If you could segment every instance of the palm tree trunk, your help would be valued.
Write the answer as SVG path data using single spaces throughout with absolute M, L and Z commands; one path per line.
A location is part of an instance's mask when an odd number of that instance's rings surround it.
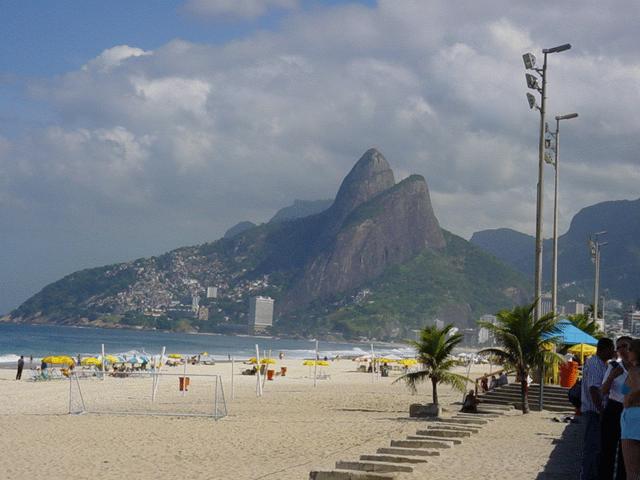
M 522 413 L 525 414 L 529 413 L 528 390 L 528 372 L 524 371 L 520 372 L 521 389 L 521 393 Z
M 438 400 L 437 387 L 437 379 L 431 378 L 432 386 L 432 396 L 434 406 L 439 404 Z

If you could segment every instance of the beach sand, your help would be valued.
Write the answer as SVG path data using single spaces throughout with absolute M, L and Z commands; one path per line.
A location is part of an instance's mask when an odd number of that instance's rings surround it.
M 356 371 L 356 363 L 348 360 L 333 362 L 324 370 L 331 378 L 318 381 L 315 389 L 308 369 L 298 360 L 286 360 L 288 375 L 267 383 L 261 398 L 255 396 L 255 377 L 234 375 L 235 399 L 230 398 L 230 364 L 222 363 L 211 366 L 188 366 L 189 373 L 215 373 L 223 376 L 229 416 L 216 422 L 209 418 L 105 415 L 68 415 L 69 382 L 63 379 L 45 382 L 13 381 L 14 371 L 0 369 L 0 449 L 5 453 L 0 459 L 0 478 L 39 480 L 102 478 L 151 479 L 164 478 L 213 479 L 306 479 L 312 469 L 332 469 L 337 460 L 352 460 L 414 433 L 424 422 L 408 419 L 408 404 L 430 401 L 430 386 L 424 385 L 415 396 L 402 383 L 392 384 L 397 375 L 372 380 L 371 375 Z M 470 440 L 421 467 L 415 478 L 445 479 L 497 478 L 557 478 L 542 474 L 566 425 L 550 421 L 555 414 L 545 412 L 502 417 L 493 422 Z M 439 391 L 444 408 L 452 412 L 458 411 L 461 394 L 441 385 Z M 571 472 L 576 459 L 567 458 L 553 468 Z M 486 365 L 473 368 L 472 378 L 488 370 Z M 183 367 L 174 367 L 168 372 L 181 373 Z M 571 453 L 576 447 L 565 443 Z

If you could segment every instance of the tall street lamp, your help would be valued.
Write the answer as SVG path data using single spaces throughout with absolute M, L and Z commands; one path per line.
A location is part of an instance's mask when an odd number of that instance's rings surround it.
M 608 244 L 608 242 L 600 242 L 598 237 L 607 233 L 606 231 L 601 231 L 590 235 L 589 244 L 592 260 L 595 265 L 594 293 L 593 310 L 593 318 L 597 324 L 599 315 L 598 312 L 599 288 L 600 278 L 600 263 L 601 253 L 600 251 L 602 247 Z M 602 331 L 604 331 L 604 327 L 603 325 Z
M 559 168 L 559 131 L 560 121 L 579 117 L 577 113 L 572 113 L 555 117 L 556 123 L 556 128 L 555 132 L 548 132 L 554 138 L 554 146 L 552 149 L 554 152 L 554 159 L 550 158 L 549 154 L 545 154 L 545 161 L 553 165 L 555 170 L 554 191 L 554 208 L 553 231 L 553 261 L 552 284 L 552 306 L 551 311 L 557 314 L 558 282 L 558 202 Z M 548 131 L 548 123 L 544 128 Z
M 529 53 L 523 54 L 523 59 L 526 69 L 536 72 L 540 77 L 542 82 L 540 87 L 537 77 L 529 72 L 526 75 L 527 86 L 531 89 L 538 91 L 541 96 L 540 107 L 537 106 L 535 98 L 532 94 L 526 93 L 530 108 L 537 108 L 540 112 L 539 151 L 537 197 L 536 212 L 536 250 L 535 273 L 535 319 L 538 320 L 541 316 L 542 263 L 542 250 L 543 246 L 542 229 L 543 194 L 543 184 L 544 152 L 545 148 L 544 135 L 546 103 L 547 55 L 553 53 L 558 53 L 571 49 L 571 44 L 565 44 L 547 49 L 543 49 L 544 59 L 542 68 L 536 68 L 536 60 L 533 54 Z

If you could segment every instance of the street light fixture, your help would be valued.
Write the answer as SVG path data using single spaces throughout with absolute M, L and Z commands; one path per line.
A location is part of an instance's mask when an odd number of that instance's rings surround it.
M 551 53 L 556 53 L 571 49 L 571 44 L 565 44 L 548 49 L 543 49 L 544 59 L 542 69 L 536 68 L 535 56 L 530 53 L 524 53 L 523 58 L 524 64 L 526 69 L 535 71 L 541 78 L 542 84 L 539 90 L 541 97 L 540 107 L 538 109 L 540 113 L 538 157 L 538 176 L 537 191 L 536 214 L 536 245 L 535 252 L 536 256 L 535 267 L 535 283 L 534 288 L 535 304 L 534 312 L 536 322 L 541 318 L 542 270 L 542 252 L 543 248 L 542 227 L 543 200 L 544 155 L 545 151 L 544 145 L 545 127 L 546 90 L 547 70 L 547 55 Z M 539 405 L 542 411 L 544 396 L 543 390 L 544 380 L 544 369 L 542 366 L 540 374 Z M 531 101 L 528 97 L 530 108 L 531 106 Z
M 535 319 L 538 320 L 541 316 L 542 261 L 542 245 L 543 247 L 542 228 L 543 196 L 543 178 L 545 145 L 544 141 L 545 119 L 547 67 L 547 55 L 551 53 L 557 53 L 571 49 L 571 44 L 565 44 L 547 49 L 543 49 L 544 59 L 542 68 L 536 68 L 535 55 L 526 52 L 523 56 L 523 61 L 526 69 L 535 71 L 540 77 L 542 82 L 541 88 L 535 88 L 541 93 L 541 101 L 539 109 L 540 113 L 538 175 L 537 193 L 536 214 L 536 251 L 535 274 Z M 527 95 L 530 107 L 533 109 L 535 105 Z M 526 84 L 530 84 L 528 76 Z
M 606 231 L 601 231 L 590 235 L 589 243 L 592 261 L 595 265 L 594 293 L 593 312 L 593 318 L 596 323 L 598 320 L 598 307 L 600 275 L 600 263 L 601 253 L 600 251 L 602 247 L 608 244 L 608 242 L 600 242 L 598 237 L 607 233 Z M 602 329 L 604 332 L 604 325 Z
M 556 128 L 555 132 L 548 132 L 554 140 L 554 158 L 547 152 L 545 152 L 545 162 L 554 166 L 555 173 L 554 188 L 554 207 L 553 230 L 553 261 L 552 284 L 552 311 L 557 314 L 558 288 L 558 208 L 559 168 L 559 131 L 560 121 L 579 117 L 577 113 L 569 113 L 571 114 L 560 115 L 555 117 L 556 123 Z M 548 130 L 548 124 L 545 124 L 545 130 Z

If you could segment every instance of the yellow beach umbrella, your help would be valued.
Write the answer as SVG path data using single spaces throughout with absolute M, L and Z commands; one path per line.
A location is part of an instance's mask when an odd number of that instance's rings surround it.
M 107 354 L 106 354 L 104 358 L 106 362 L 113 363 L 118 363 L 122 361 L 117 357 L 113 355 Z
M 102 365 L 102 361 L 97 358 L 93 357 L 88 357 L 90 358 L 85 358 L 81 360 L 81 365 L 86 366 L 100 366 Z
M 398 362 L 400 364 L 404 366 L 413 366 L 418 364 L 417 360 L 409 358 L 410 359 L 403 359 Z
M 568 349 L 568 352 L 580 356 L 580 362 L 583 363 L 585 356 L 590 356 L 596 354 L 597 348 L 594 346 L 582 343 L 574 345 Z
M 181 359 L 183 358 L 181 354 L 180 354 L 173 353 L 168 355 L 168 358 L 177 359 Z
M 67 356 L 48 356 L 41 359 L 44 363 L 60 365 L 65 365 L 69 366 L 71 365 L 75 365 L 75 362 L 71 357 Z
M 248 359 L 248 363 L 252 364 L 256 364 L 258 363 L 256 358 L 254 357 L 252 357 Z
M 276 360 L 272 358 L 264 358 L 261 360 L 261 364 L 275 364 L 276 362 Z
M 303 363 L 304 366 L 329 366 L 329 362 L 328 361 L 320 360 L 314 361 L 316 360 L 305 360 Z

